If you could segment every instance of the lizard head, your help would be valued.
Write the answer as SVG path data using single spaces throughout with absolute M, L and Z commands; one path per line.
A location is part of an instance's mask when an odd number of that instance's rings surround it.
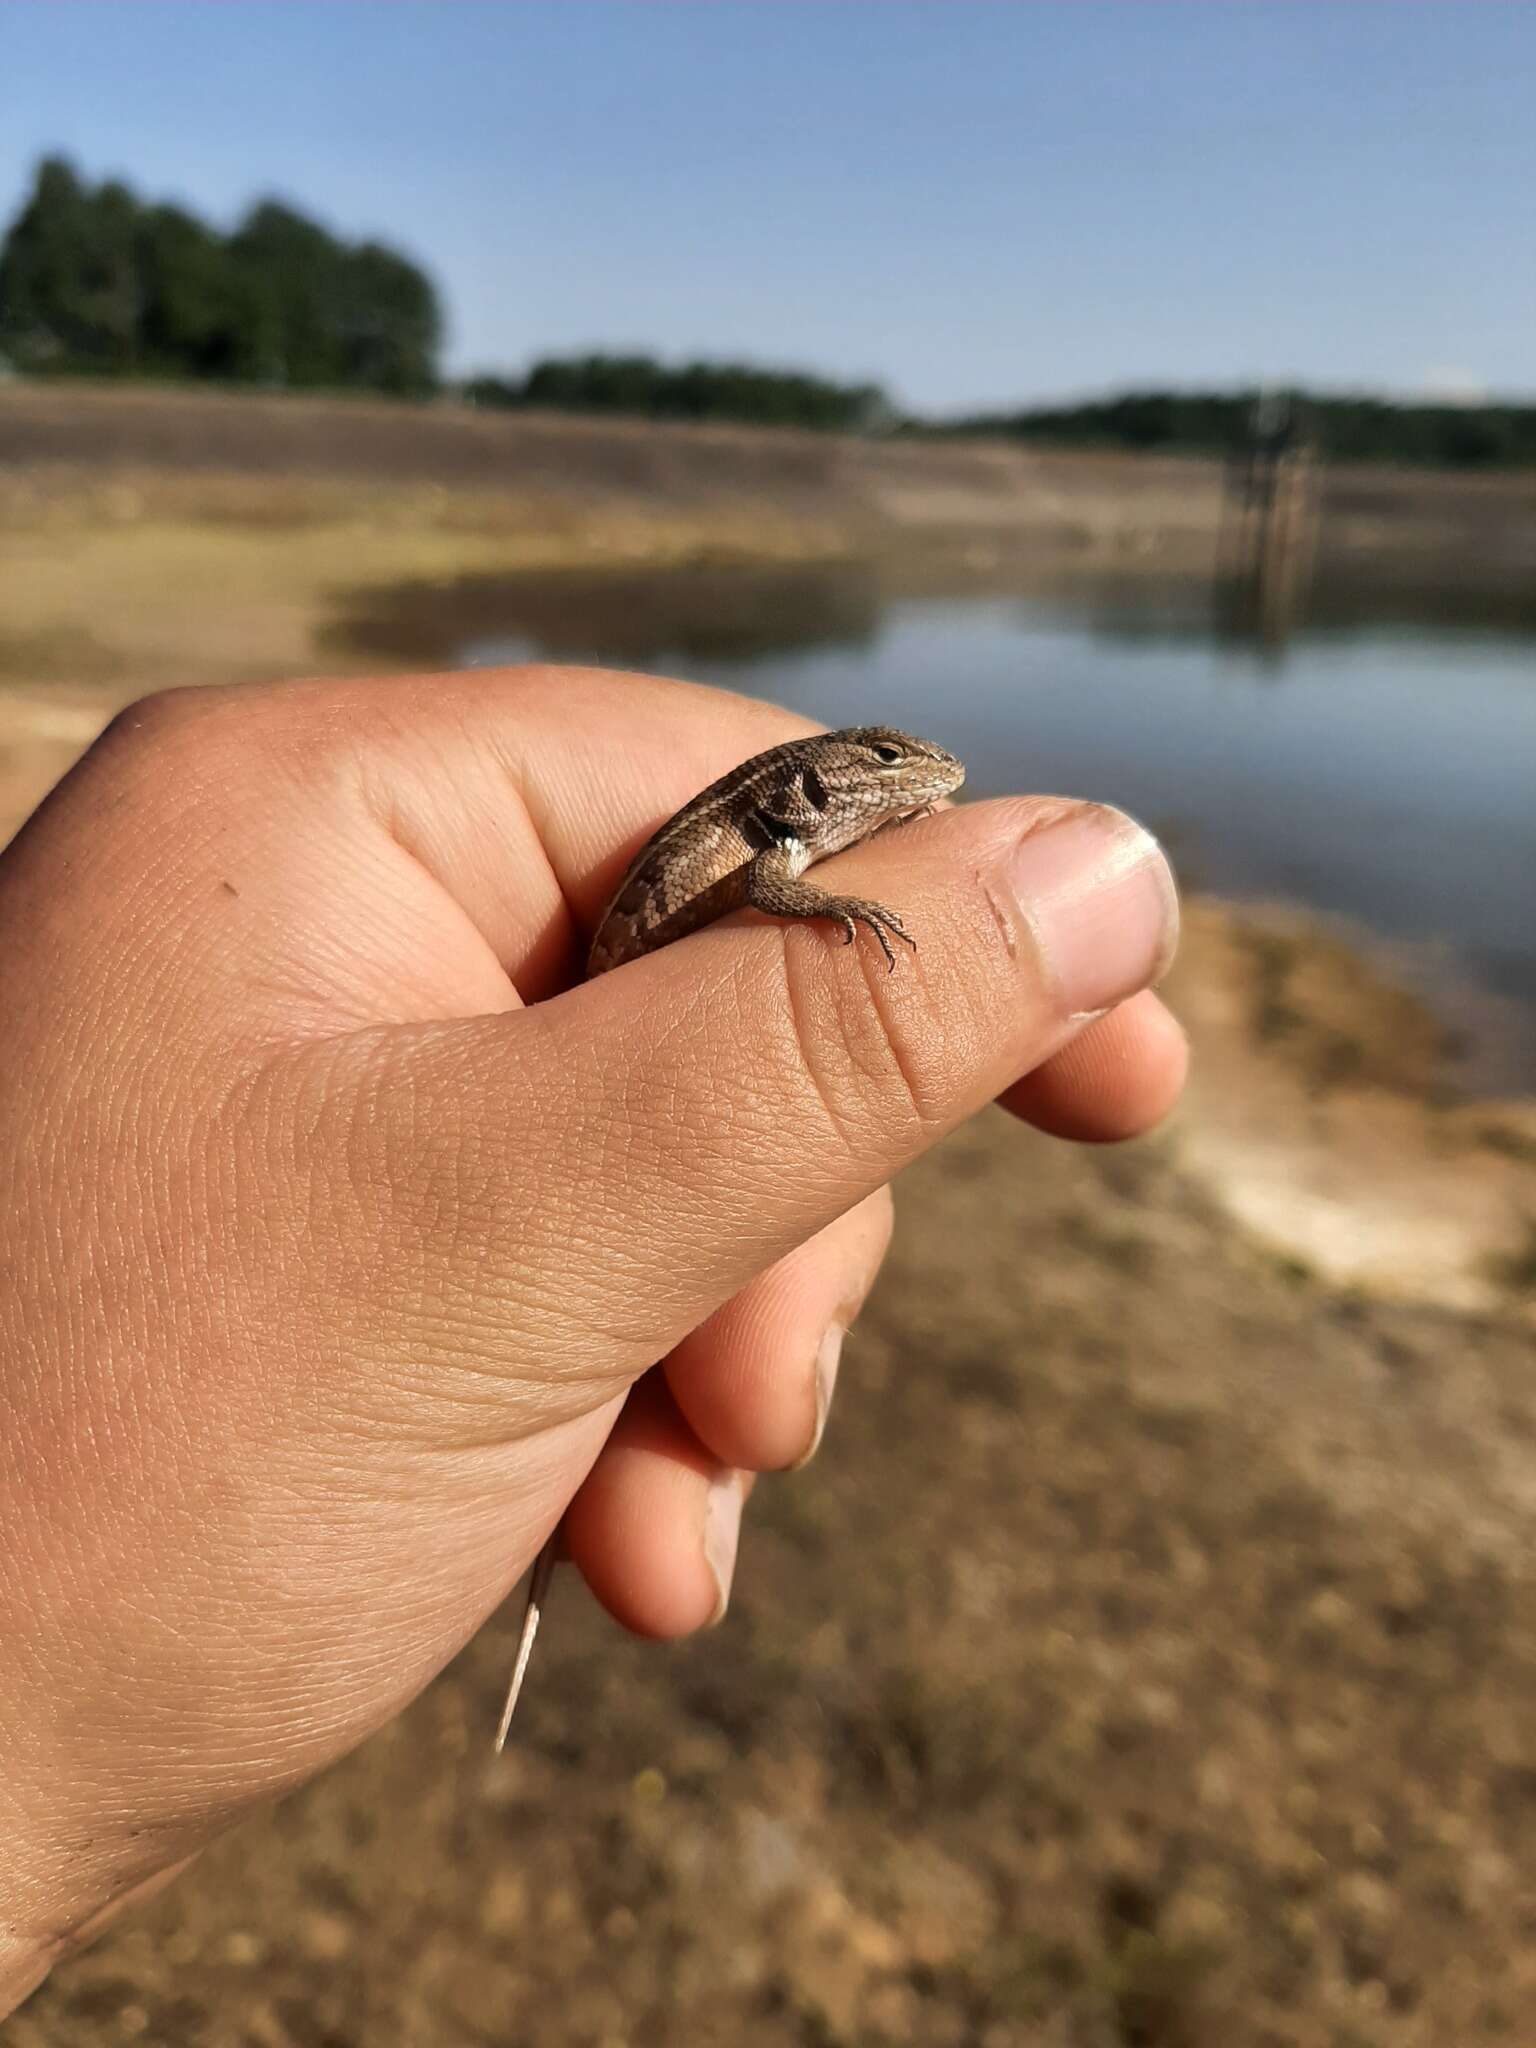
M 937 802 L 957 790 L 965 779 L 965 767 L 955 756 L 933 743 L 890 727 L 850 728 L 829 737 L 842 742 L 840 770 L 850 785 L 890 792 L 893 812 L 919 809 Z M 839 767 L 832 767 L 825 779 L 835 784 L 839 777 Z

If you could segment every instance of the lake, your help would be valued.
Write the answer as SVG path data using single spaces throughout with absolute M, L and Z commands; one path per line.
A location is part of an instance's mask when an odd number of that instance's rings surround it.
M 1312 626 L 1275 651 L 1221 636 L 1200 592 L 888 597 L 870 579 L 802 571 L 571 580 L 532 594 L 516 622 L 475 626 L 460 660 L 582 659 L 690 676 L 769 697 L 834 725 L 887 722 L 931 736 L 967 760 L 969 796 L 1025 789 L 1080 794 L 1122 805 L 1161 832 L 1191 881 L 1224 897 L 1279 899 L 1347 917 L 1389 941 L 1424 942 L 1496 993 L 1536 1003 L 1536 635 L 1421 622 Z

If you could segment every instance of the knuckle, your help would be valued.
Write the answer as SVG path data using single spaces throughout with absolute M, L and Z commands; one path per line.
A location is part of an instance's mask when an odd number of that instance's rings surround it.
M 126 798 L 140 797 L 151 809 L 173 803 L 180 813 L 206 807 L 223 810 L 233 787 L 248 792 L 262 784 L 315 782 L 332 779 L 354 745 L 356 725 L 341 686 L 302 684 L 191 687 L 153 692 L 125 708 L 108 725 L 95 747 Z
M 217 694 L 211 689 L 163 689 L 149 693 L 120 710 L 105 727 L 98 745 L 117 750 L 151 748 L 160 746 L 182 734 L 205 713 L 209 702 Z
M 230 763 L 246 758 L 261 747 L 274 718 L 274 702 L 280 691 L 235 686 L 203 686 L 160 690 L 132 703 L 112 719 L 97 745 L 120 767 L 142 766 L 162 782 L 167 762 L 195 788 L 207 773 L 223 783 Z
M 77 769 L 81 787 L 90 791 L 100 830 L 117 821 L 126 829 L 142 829 L 144 821 L 184 823 L 196 810 L 205 792 L 206 723 L 220 693 L 214 689 L 163 690 L 143 697 L 118 712 L 105 727 Z

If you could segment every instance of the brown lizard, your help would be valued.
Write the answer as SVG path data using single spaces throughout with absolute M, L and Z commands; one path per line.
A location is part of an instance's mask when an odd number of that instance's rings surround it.
M 687 803 L 648 840 L 629 866 L 593 938 L 587 962 L 588 979 L 665 945 L 745 905 L 782 918 L 829 918 L 852 944 L 860 922 L 872 931 L 894 972 L 890 934 L 916 949 L 897 912 L 871 900 L 828 892 L 802 880 L 807 867 L 893 825 L 923 814 L 962 785 L 964 765 L 938 746 L 894 729 L 876 726 L 827 732 L 786 742 L 743 762 Z M 527 1670 L 558 1548 L 558 1530 L 544 1546 L 533 1569 L 514 1669 L 494 1746 L 502 1750 Z

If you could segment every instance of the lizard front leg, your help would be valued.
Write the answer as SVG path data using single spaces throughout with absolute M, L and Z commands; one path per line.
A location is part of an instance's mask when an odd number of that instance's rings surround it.
M 846 944 L 854 941 L 858 922 L 867 925 L 879 942 L 891 972 L 895 969 L 895 956 L 886 933 L 893 934 L 916 951 L 917 941 L 906 931 L 899 914 L 871 900 L 828 892 L 800 879 L 811 860 L 805 844 L 790 837 L 758 854 L 745 868 L 745 897 L 748 904 L 770 915 L 786 918 L 830 919 L 842 927 Z

